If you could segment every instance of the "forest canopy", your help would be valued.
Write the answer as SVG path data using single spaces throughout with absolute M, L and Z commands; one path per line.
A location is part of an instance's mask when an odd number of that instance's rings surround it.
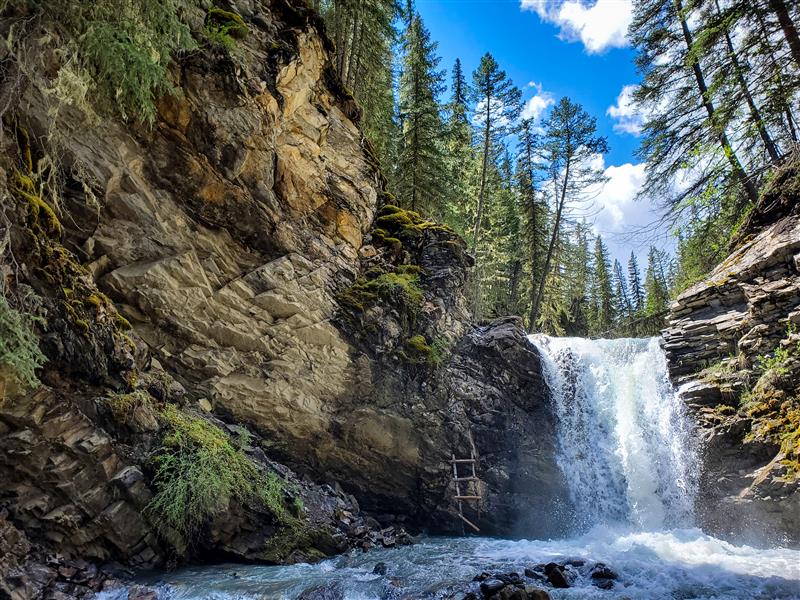
M 639 196 L 659 208 L 661 228 L 668 227 L 677 238 L 675 257 L 651 246 L 643 266 L 632 251 L 626 266 L 611 258 L 604 239 L 593 232 L 590 215 L 604 183 L 601 157 L 607 150 L 607 141 L 597 134 L 596 120 L 571 98 L 561 98 L 540 124 L 521 117 L 521 93 L 490 53 L 484 55 L 474 73 L 465 73 L 458 58 L 447 74 L 441 67 L 436 45 L 412 1 L 401 6 L 391 0 L 325 0 L 314 3 L 324 16 L 336 45 L 340 72 L 365 110 L 365 130 L 379 151 L 390 188 L 400 204 L 445 222 L 465 237 L 476 260 L 469 296 L 477 319 L 512 313 L 523 316 L 530 331 L 578 335 L 647 334 L 658 329 L 671 298 L 704 276 L 727 254 L 733 236 L 757 201 L 760 189 L 798 143 L 796 114 L 800 76 L 800 43 L 796 26 L 799 6 L 779 0 L 634 0 L 634 15 L 629 34 L 641 80 L 634 90 L 635 109 L 643 121 L 639 158 L 646 163 L 646 181 Z

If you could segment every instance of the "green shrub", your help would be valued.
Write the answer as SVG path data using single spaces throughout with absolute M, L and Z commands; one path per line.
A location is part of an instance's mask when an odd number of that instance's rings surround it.
M 39 349 L 38 340 L 33 328 L 35 320 L 32 316 L 18 311 L 9 305 L 6 299 L 0 295 L 0 364 L 11 368 L 17 379 L 24 384 L 31 387 L 38 387 L 39 381 L 34 371 L 39 368 L 46 362 L 46 358 Z
M 185 539 L 212 516 L 226 509 L 231 499 L 243 503 L 260 502 L 278 518 L 282 518 L 285 512 L 283 481 L 274 473 L 265 474 L 216 426 L 202 418 L 185 414 L 173 405 L 167 405 L 161 414 L 167 429 L 162 441 L 162 447 L 153 460 L 155 467 L 154 484 L 157 492 L 147 509 L 159 525 L 176 531 Z
M 90 80 L 87 85 L 95 90 L 96 101 L 104 108 L 115 109 L 125 118 L 137 118 L 152 125 L 156 116 L 155 99 L 161 94 L 173 92 L 173 87 L 168 78 L 168 66 L 174 53 L 195 47 L 189 28 L 179 16 L 187 0 L 57 0 L 8 0 L 8 4 L 37 10 L 48 17 L 74 50 L 78 65 L 65 61 L 72 71 L 85 73 Z
M 205 21 L 204 36 L 213 44 L 224 48 L 232 52 L 236 47 L 236 40 L 245 38 L 249 31 L 247 26 L 241 16 L 234 12 L 227 11 L 214 7 L 208 11 Z
M 777 347 L 772 353 L 771 355 L 763 355 L 756 358 L 756 361 L 758 368 L 764 371 L 775 371 L 776 374 L 781 375 L 785 375 L 788 371 L 784 364 L 790 356 L 788 349 L 783 347 Z

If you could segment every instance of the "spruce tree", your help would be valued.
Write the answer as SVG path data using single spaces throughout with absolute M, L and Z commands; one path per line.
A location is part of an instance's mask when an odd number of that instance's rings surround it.
M 446 141 L 447 184 L 445 222 L 466 239 L 473 222 L 474 200 L 470 183 L 474 169 L 476 156 L 473 146 L 472 131 L 469 121 L 469 110 L 468 101 L 469 91 L 463 72 L 460 60 L 456 59 L 452 72 L 451 89 L 451 99 L 447 106 Z
M 639 315 L 643 312 L 645 304 L 645 294 L 637 259 L 632 250 L 628 263 L 628 275 L 630 287 L 630 294 L 632 307 L 635 315 Z
M 412 17 L 403 39 L 404 57 L 399 89 L 399 107 L 404 129 L 401 133 L 396 181 L 397 193 L 404 205 L 416 211 L 420 210 L 434 217 L 442 218 L 444 210 L 444 199 L 448 173 L 444 155 L 445 133 L 437 97 L 443 89 L 441 82 L 444 73 L 436 70 L 440 60 L 436 55 L 437 44 L 430 39 L 430 34 L 424 26 L 420 17 L 418 13 Z
M 614 285 L 614 303 L 616 315 L 618 320 L 625 319 L 631 319 L 634 312 L 633 306 L 628 288 L 627 280 L 621 264 L 616 258 L 613 265 Z
M 614 295 L 612 285 L 611 267 L 609 263 L 608 251 L 600 235 L 595 238 L 593 258 L 592 301 L 593 305 L 592 324 L 592 333 L 596 335 L 609 331 L 612 327 L 615 315 Z
M 528 119 L 522 119 L 518 135 L 518 156 L 517 179 L 525 222 L 525 239 L 528 249 L 528 261 L 529 283 L 528 288 L 529 300 L 528 327 L 529 331 L 535 331 L 535 318 L 529 310 L 534 306 L 539 283 L 542 277 L 543 265 L 543 257 L 545 252 L 547 208 L 536 191 L 538 166 L 536 157 L 537 153 L 538 139 L 534 132 L 532 120 Z
M 343 82 L 352 92 L 363 112 L 362 123 L 366 136 L 374 145 L 379 158 L 386 168 L 394 163 L 394 145 L 396 134 L 394 116 L 394 49 L 396 38 L 394 23 L 400 11 L 399 7 L 395 0 L 322 0 L 316 4 L 326 23 L 328 32 L 333 40 L 335 48 L 334 64 Z
M 666 279 L 662 255 L 655 247 L 651 247 L 648 254 L 648 264 L 646 272 L 644 289 L 646 297 L 645 308 L 645 315 L 650 316 L 661 313 L 667 309 L 669 298 L 669 285 Z
M 471 242 L 471 248 L 475 256 L 477 272 L 480 260 L 481 229 L 483 225 L 484 209 L 486 203 L 490 201 L 487 184 L 494 147 L 501 142 L 511 131 L 520 111 L 521 92 L 513 84 L 488 52 L 482 59 L 473 74 L 472 99 L 476 102 L 474 120 L 481 150 L 480 181 L 477 202 L 476 213 Z M 473 311 L 477 314 L 480 297 L 480 277 L 473 281 Z

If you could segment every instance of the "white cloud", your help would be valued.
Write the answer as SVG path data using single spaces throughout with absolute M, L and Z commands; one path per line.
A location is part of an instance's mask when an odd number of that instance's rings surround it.
M 521 115 L 525 119 L 530 119 L 536 123 L 538 122 L 546 110 L 556 102 L 551 92 L 543 91 L 542 85 L 530 81 L 529 86 L 536 89 L 536 94 L 525 102 Z
M 641 134 L 643 123 L 643 119 L 642 114 L 638 111 L 633 99 L 633 94 L 638 86 L 635 85 L 625 85 L 618 96 L 616 104 L 608 107 L 606 114 L 615 120 L 614 131 L 618 133 L 626 133 L 637 136 Z
M 651 209 L 647 202 L 636 202 L 635 198 L 645 181 L 645 163 L 626 163 L 618 166 L 609 166 L 605 168 L 604 173 L 608 180 L 597 197 L 597 202 L 600 209 L 596 219 L 596 225 L 601 231 L 620 232 L 627 227 L 643 225 L 652 220 Z
M 559 27 L 559 37 L 568 41 L 581 41 L 588 53 L 599 53 L 614 47 L 628 46 L 627 31 L 632 19 L 632 0 L 596 0 L 593 5 L 582 0 L 520 0 L 520 9 L 536 12 L 543 21 L 551 23 Z

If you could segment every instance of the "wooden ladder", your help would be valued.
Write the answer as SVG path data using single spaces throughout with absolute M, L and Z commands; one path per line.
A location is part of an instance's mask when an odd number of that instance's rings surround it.
M 475 468 L 476 460 L 472 451 L 470 458 L 466 458 L 458 459 L 453 453 L 451 462 L 453 471 L 453 477 L 456 493 L 454 497 L 457 503 L 458 509 L 458 517 L 476 532 L 480 532 L 479 527 L 466 518 L 463 513 L 463 501 L 479 501 L 481 498 L 477 491 L 477 483 L 478 479 L 476 475 Z M 459 465 L 471 465 L 471 475 L 463 476 L 459 473 Z M 462 494 L 460 482 L 465 482 L 465 492 Z M 471 482 L 474 491 L 470 491 L 470 486 Z M 477 508 L 479 514 L 480 509 Z

